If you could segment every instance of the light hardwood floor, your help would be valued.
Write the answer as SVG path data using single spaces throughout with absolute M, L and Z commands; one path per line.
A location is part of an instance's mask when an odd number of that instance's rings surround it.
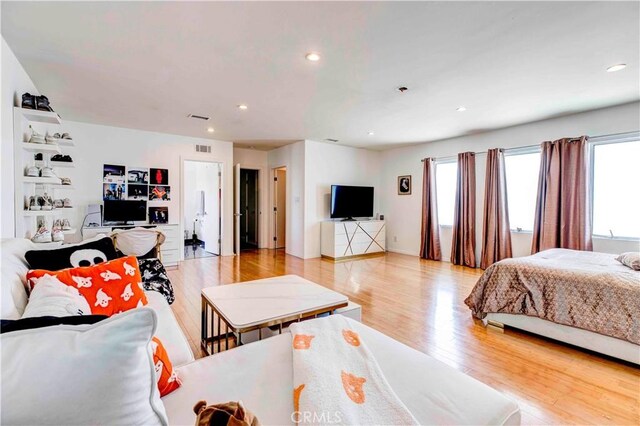
M 199 347 L 200 325 L 200 288 L 287 274 L 296 274 L 347 295 L 352 300 L 362 305 L 364 323 L 489 385 L 516 400 L 523 411 L 523 424 L 640 424 L 640 368 L 526 333 L 508 329 L 503 333 L 488 330 L 472 318 L 469 309 L 463 303 L 482 271 L 439 262 L 427 261 L 404 255 L 389 253 L 380 257 L 336 263 L 320 259 L 304 260 L 284 254 L 282 250 L 258 250 L 244 253 L 239 257 L 221 257 L 189 260 L 182 263 L 178 269 L 169 272 L 176 294 L 176 301 L 172 306 L 196 356 L 202 356 Z

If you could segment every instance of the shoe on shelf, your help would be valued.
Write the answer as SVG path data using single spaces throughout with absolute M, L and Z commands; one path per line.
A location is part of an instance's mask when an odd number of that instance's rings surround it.
M 62 222 L 62 230 L 63 230 L 67 231 L 72 229 L 70 223 L 68 219 L 63 219 Z
M 44 226 L 41 226 L 36 233 L 32 238 L 33 243 L 47 243 L 52 241 L 52 235 L 50 231 Z
M 44 144 L 45 142 L 45 137 L 41 134 L 37 132 L 30 126 L 31 135 L 28 143 Z
M 34 160 L 37 161 L 43 161 L 43 154 L 41 153 L 36 153 L 34 156 Z
M 45 111 L 54 112 L 49 103 L 49 101 L 47 97 L 43 95 L 41 96 L 37 96 L 36 99 L 36 109 L 39 110 Z
M 46 144 L 53 145 L 57 145 L 58 143 L 59 138 L 55 138 L 54 136 L 47 135 L 46 134 L 45 139 Z
M 36 109 L 36 97 L 27 92 L 22 95 L 22 100 L 21 107 L 27 109 Z
M 43 197 L 38 195 L 36 197 L 36 202 L 39 207 L 37 210 L 44 210 L 44 208 L 45 202 Z
M 52 234 L 52 241 L 55 242 L 63 242 L 64 240 L 64 234 L 62 230 L 58 228 L 59 229 L 53 229 Z
M 42 210 L 41 209 L 41 207 L 38 202 L 38 196 L 34 196 L 36 195 L 29 197 L 29 210 L 36 211 Z
M 65 198 L 63 201 L 64 208 L 72 208 L 73 206 L 71 200 L 69 198 Z
M 53 203 L 51 197 L 46 194 L 48 193 L 44 193 L 43 197 L 42 195 L 43 201 L 42 210 L 52 210 L 53 208 Z
M 71 136 L 70 137 L 69 133 L 63 133 L 61 136 L 62 139 L 69 140 L 73 140 Z
M 71 179 L 67 177 L 62 177 L 61 180 L 61 184 L 67 186 L 72 185 Z
M 53 230 L 58 229 L 62 229 L 62 221 L 61 219 L 57 219 L 53 222 L 52 229 Z
M 41 170 L 41 177 L 46 178 L 55 178 L 57 177 L 54 172 L 52 168 L 47 166 L 48 167 L 43 167 Z
M 64 201 L 61 199 L 56 199 L 53 201 L 53 205 L 54 209 L 64 208 Z
M 50 160 L 54 162 L 66 162 L 71 163 L 73 162 L 72 158 L 68 155 L 67 155 L 56 154 L 52 156 Z
M 25 176 L 30 177 L 40 177 L 40 170 L 38 167 L 34 166 L 31 166 L 27 168 Z

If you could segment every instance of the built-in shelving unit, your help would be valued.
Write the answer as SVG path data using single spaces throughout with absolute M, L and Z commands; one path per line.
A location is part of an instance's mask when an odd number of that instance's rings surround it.
M 15 237 L 31 238 L 37 230 L 39 225 L 43 224 L 51 231 L 53 223 L 56 219 L 69 219 L 73 225 L 75 208 L 62 208 L 47 210 L 28 210 L 29 198 L 47 193 L 53 200 L 69 198 L 73 201 L 71 191 L 75 190 L 73 185 L 62 185 L 60 177 L 71 177 L 66 174 L 76 166 L 73 162 L 52 162 L 51 157 L 56 154 L 63 154 L 67 148 L 74 146 L 74 141 L 69 139 L 59 139 L 56 144 L 40 144 L 27 142 L 31 136 L 30 127 L 42 135 L 52 135 L 56 133 L 63 133 L 62 126 L 63 122 L 57 113 L 14 107 L 14 134 L 15 202 Z M 34 177 L 26 176 L 26 169 L 32 166 L 41 167 L 45 166 L 52 167 L 58 177 Z M 74 228 L 62 232 L 66 235 L 75 234 L 78 230 Z M 36 160 L 37 154 L 41 154 L 41 159 Z

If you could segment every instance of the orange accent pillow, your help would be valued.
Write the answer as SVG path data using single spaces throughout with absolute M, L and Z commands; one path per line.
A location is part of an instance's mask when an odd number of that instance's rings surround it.
M 112 316 L 114 314 L 146 305 L 148 301 L 141 286 L 142 281 L 137 259 L 135 255 L 97 264 L 93 266 L 64 269 L 59 271 L 32 270 L 27 273 L 27 279 L 31 288 L 37 285 L 38 279 L 46 275 L 55 276 L 65 284 L 76 288 L 85 298 L 90 306 L 92 314 Z
M 181 383 L 177 375 L 173 369 L 173 367 L 168 355 L 162 343 L 158 338 L 154 336 L 151 343 L 153 352 L 153 356 L 158 388 L 162 397 L 179 388 Z

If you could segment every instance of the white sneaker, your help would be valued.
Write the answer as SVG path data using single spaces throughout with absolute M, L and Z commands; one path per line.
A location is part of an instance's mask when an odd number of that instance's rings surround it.
M 64 234 L 62 230 L 60 229 L 54 229 L 52 233 L 52 241 L 55 242 L 63 242 L 64 240 Z
M 26 176 L 31 177 L 39 177 L 40 175 L 40 170 L 39 168 L 35 166 L 30 166 L 32 167 L 28 167 L 26 172 Z
M 31 136 L 29 140 L 29 143 L 45 144 L 45 137 L 41 134 L 37 133 L 30 125 L 31 132 Z
M 37 211 L 41 210 L 41 206 L 38 203 L 38 197 L 34 195 L 29 198 L 29 210 Z
M 53 201 L 53 205 L 54 209 L 62 208 L 64 207 L 64 203 L 62 199 L 56 199 Z
M 53 178 L 57 177 L 51 167 L 43 167 L 41 171 L 41 177 L 52 178 Z
M 33 235 L 32 241 L 35 243 L 45 243 L 50 242 L 52 241 L 52 237 L 51 233 L 46 227 L 42 226 L 38 230 L 34 236 Z
M 73 206 L 71 200 L 69 198 L 65 198 L 63 201 L 64 208 L 72 208 Z
M 47 195 L 47 193 L 44 193 L 43 198 L 42 196 L 43 200 L 42 210 L 52 210 L 53 208 L 53 202 L 50 196 Z
M 54 136 L 47 135 L 46 137 L 45 135 L 45 140 L 46 144 L 55 145 L 59 144 L 58 143 L 59 138 L 57 138 Z
M 65 230 L 70 230 L 72 229 L 70 223 L 68 219 L 64 219 L 62 222 L 62 229 Z

